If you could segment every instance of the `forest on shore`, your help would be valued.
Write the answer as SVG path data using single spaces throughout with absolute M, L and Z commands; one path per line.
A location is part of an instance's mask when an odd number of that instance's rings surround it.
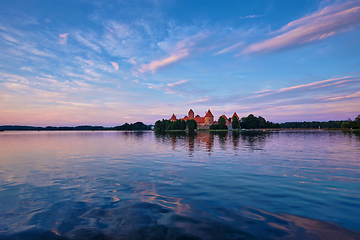
M 257 117 L 251 114 L 246 117 L 239 119 L 237 117 L 229 118 L 228 120 L 231 125 L 232 129 L 320 129 L 360 129 L 360 115 L 353 120 L 350 119 L 341 121 L 315 121 L 309 122 L 305 121 L 301 122 L 296 122 L 274 123 L 266 120 L 264 117 L 260 116 Z M 160 132 L 164 131 L 177 130 L 183 130 L 187 129 L 189 125 L 189 121 L 193 121 L 196 123 L 194 120 L 187 120 L 186 122 L 183 120 L 177 120 L 173 122 L 167 119 L 158 120 L 155 124 L 154 130 Z M 228 125 L 225 118 L 221 116 L 218 120 L 217 124 L 213 124 L 210 126 L 210 130 L 224 130 L 228 129 Z M 195 128 L 191 122 L 191 129 L 197 129 L 195 124 Z
M 67 126 L 56 127 L 52 126 L 42 127 L 28 126 L 10 125 L 6 125 L 0 126 L 0 131 L 54 131 L 96 131 L 117 130 L 134 131 L 147 130 L 151 130 L 152 126 L 153 125 L 147 125 L 141 122 L 135 122 L 137 123 L 132 123 L 130 124 L 126 123 L 122 125 L 113 127 L 93 126 L 87 125 L 71 127 Z
M 315 121 L 309 122 L 305 121 L 301 122 L 295 122 L 275 123 L 271 122 L 260 116 L 257 117 L 251 114 L 249 116 L 239 119 L 235 118 L 227 120 L 232 122 L 232 128 L 235 129 L 318 129 L 316 128 L 325 129 L 360 129 L 360 114 L 353 120 L 349 119 L 340 121 Z M 53 126 L 42 127 L 30 126 L 8 125 L 0 126 L 0 131 L 105 131 L 109 130 L 126 131 L 135 131 L 152 130 L 153 125 L 147 125 L 142 122 L 136 122 L 134 123 L 126 123 L 122 125 L 111 127 L 95 126 L 85 125 L 72 127 L 66 126 L 57 127 Z M 187 129 L 191 131 L 197 129 L 197 124 L 195 120 L 177 120 L 173 122 L 167 119 L 157 120 L 154 127 L 155 131 L 185 130 Z M 220 117 L 217 124 L 210 125 L 210 130 L 224 130 L 228 129 L 225 118 Z

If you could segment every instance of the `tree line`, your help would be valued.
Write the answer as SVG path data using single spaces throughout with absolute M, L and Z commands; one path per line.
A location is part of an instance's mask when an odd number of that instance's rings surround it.
M 142 130 L 151 130 L 151 125 L 145 125 L 144 123 L 140 122 L 135 122 L 137 123 L 132 123 L 130 124 L 126 123 L 120 126 L 116 126 L 114 130 L 127 130 L 131 131 Z
M 274 123 L 266 120 L 264 117 L 260 116 L 257 117 L 251 114 L 246 117 L 242 117 L 239 122 L 235 115 L 232 119 L 229 119 L 229 123 L 231 120 L 233 129 L 238 129 L 239 127 L 243 129 L 248 129 L 281 128 L 286 128 L 313 129 L 317 128 L 326 129 L 341 129 L 339 128 L 348 129 L 360 129 L 360 115 L 353 120 L 350 119 L 346 121 L 326 121 L 328 122 L 322 121 L 323 122 L 318 121 L 306 122 L 307 121 L 300 122 L 296 122 Z M 226 120 L 222 117 L 220 117 L 218 123 L 219 124 L 214 124 L 210 126 L 210 129 L 227 129 Z
M 246 117 L 243 117 L 239 120 L 235 115 L 233 118 L 229 118 L 228 121 L 232 123 L 232 129 L 240 129 L 238 128 L 246 129 L 262 129 L 266 128 L 268 129 L 275 128 L 280 129 L 282 128 L 287 129 L 291 128 L 300 129 L 313 129 L 317 128 L 326 129 L 360 129 L 360 115 L 355 118 L 355 120 L 350 119 L 346 121 L 332 121 L 322 122 L 318 121 L 306 122 L 296 122 L 274 123 L 266 120 L 264 117 L 260 116 L 257 117 L 251 114 Z M 160 132 L 172 130 L 183 130 L 188 129 L 192 131 L 197 128 L 197 124 L 195 120 L 192 119 L 185 122 L 184 120 L 177 120 L 173 122 L 169 120 L 163 119 L 156 122 L 154 128 L 155 131 Z M 225 118 L 221 116 L 219 119 L 217 124 L 212 124 L 210 127 L 211 130 L 224 130 L 228 129 Z
M 144 123 L 140 122 L 135 122 L 137 123 L 130 124 L 126 123 L 120 126 L 112 127 L 95 126 L 85 125 L 72 127 L 66 126 L 55 127 L 55 126 L 40 127 L 30 126 L 10 125 L 6 125 L 0 126 L 0 131 L 54 131 L 95 131 L 116 130 L 151 130 L 152 125 L 145 125 Z
M 347 121 L 342 122 L 341 127 L 341 128 L 346 129 L 360 129 L 360 115 L 358 115 L 355 119 L 355 120 L 348 119 Z
M 184 120 L 180 120 L 172 121 L 164 119 L 163 119 L 155 122 L 154 129 L 157 132 L 161 132 L 173 130 L 184 130 L 188 129 L 190 131 L 194 131 L 197 127 L 197 123 L 194 119 L 190 119 L 185 122 Z
M 248 129 L 276 128 L 286 128 L 313 129 L 317 128 L 326 129 L 341 129 L 339 128 L 348 129 L 360 129 L 360 115 L 356 117 L 353 121 L 350 119 L 346 121 L 321 121 L 323 122 L 318 121 L 306 122 L 307 121 L 299 122 L 295 122 L 275 123 L 267 121 L 262 116 L 256 117 L 252 113 L 247 117 L 243 117 L 240 122 L 241 128 Z

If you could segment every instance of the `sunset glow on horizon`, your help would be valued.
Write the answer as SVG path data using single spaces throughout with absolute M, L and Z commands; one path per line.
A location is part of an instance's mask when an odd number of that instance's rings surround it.
M 0 125 L 68 126 L 83 125 L 113 126 L 140 121 L 150 125 L 162 118 L 169 119 L 173 113 L 180 118 L 186 115 L 190 109 L 202 116 L 210 108 L 216 119 L 223 114 L 231 116 L 235 111 L 241 117 L 251 114 L 260 115 L 273 122 L 300 121 L 321 121 L 354 119 L 360 112 L 360 0 L 346 1 L 226 1 L 168 1 L 143 0 L 127 1 L 16 1 L 3 0 L 0 5 Z

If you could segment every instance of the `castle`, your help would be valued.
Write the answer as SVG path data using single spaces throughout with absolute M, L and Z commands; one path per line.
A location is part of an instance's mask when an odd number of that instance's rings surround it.
M 194 111 L 191 109 L 190 109 L 187 116 L 184 117 L 179 119 L 180 120 L 184 120 L 185 122 L 188 120 L 193 119 L 197 122 L 198 128 L 199 129 L 209 129 L 212 124 L 218 124 L 218 122 L 216 121 L 214 121 L 214 117 L 209 108 L 208 112 L 207 112 L 204 117 L 199 117 L 201 116 L 197 115 L 194 117 Z M 239 118 L 235 111 L 232 117 L 228 119 L 225 115 L 222 115 L 222 117 L 224 117 L 226 121 L 226 126 L 227 124 L 228 128 L 231 128 L 232 125 L 231 124 L 232 119 L 234 116 L 238 118 L 239 120 Z M 174 121 L 178 120 L 174 114 L 173 114 L 169 121 Z

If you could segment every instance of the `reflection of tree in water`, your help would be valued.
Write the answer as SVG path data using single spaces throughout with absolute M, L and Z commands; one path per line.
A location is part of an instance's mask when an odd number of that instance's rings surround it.
M 155 138 L 157 142 L 169 146 L 171 146 L 173 150 L 184 147 L 187 148 L 188 155 L 192 157 L 196 151 L 203 149 L 211 155 L 214 147 L 214 139 L 218 138 L 220 148 L 223 150 L 230 150 L 232 143 L 234 151 L 238 150 L 241 141 L 245 143 L 241 144 L 252 150 L 261 150 L 264 148 L 267 136 L 271 133 L 257 132 L 240 132 L 236 131 L 232 132 L 224 131 L 218 131 L 214 132 L 206 131 L 198 131 L 194 133 L 184 132 L 177 132 L 155 133 Z
M 184 142 L 186 137 L 186 133 L 184 132 L 180 132 L 180 131 L 178 132 L 167 132 L 163 133 L 159 132 L 155 132 L 155 137 L 156 141 L 160 143 L 169 144 L 169 142 L 172 146 L 172 149 L 175 150 L 178 142 Z
M 354 136 L 356 140 L 360 142 L 360 132 L 358 131 L 342 131 L 342 133 L 343 135 L 348 137 L 351 138 Z
M 232 133 L 232 137 L 233 149 L 236 151 L 238 149 L 240 136 L 240 132 L 236 131 L 233 131 Z
M 118 133 L 122 134 L 123 135 L 125 139 L 135 138 L 137 142 L 138 141 L 139 141 L 143 139 L 144 138 L 144 134 L 148 133 L 150 132 L 138 131 L 119 131 Z
M 218 131 L 216 132 L 211 132 L 211 135 L 217 135 L 219 139 L 220 147 L 222 150 L 226 150 L 226 145 L 228 137 L 228 131 Z
M 194 132 L 189 132 L 188 137 L 188 146 L 189 156 L 192 157 L 193 157 L 193 155 L 195 147 L 195 138 L 196 136 Z
M 354 131 L 353 133 L 358 141 L 360 142 L 360 132 L 358 131 Z
M 263 150 L 266 140 L 267 136 L 271 133 L 261 132 L 243 132 L 241 133 L 242 141 L 252 150 Z

